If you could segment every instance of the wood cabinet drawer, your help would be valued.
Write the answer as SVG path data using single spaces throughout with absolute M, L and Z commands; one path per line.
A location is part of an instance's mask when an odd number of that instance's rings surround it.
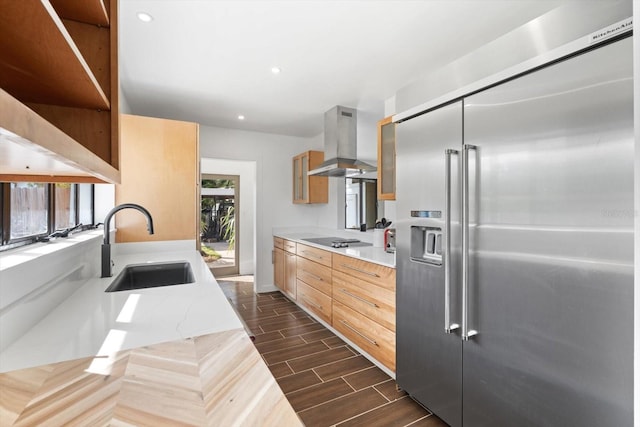
M 295 242 L 284 239 L 283 240 L 283 249 L 288 252 L 296 254 L 296 244 Z
M 396 315 L 395 306 L 395 292 L 360 279 L 348 275 L 339 271 L 334 271 L 332 279 L 333 287 L 332 295 L 333 299 L 353 309 L 390 330 L 395 332 Z
M 332 266 L 332 253 L 327 251 L 309 246 L 302 244 L 297 244 L 297 255 L 311 260 L 323 265 L 330 267 Z
M 301 280 L 307 284 L 328 295 L 331 296 L 332 292 L 332 273 L 331 268 L 305 258 L 298 256 L 297 259 L 297 278 Z
M 332 301 L 331 297 L 319 291 L 298 279 L 297 284 L 297 300 L 300 305 L 302 305 L 317 315 L 322 319 L 331 325 L 332 313 Z
M 396 274 L 395 269 L 377 264 L 333 253 L 333 269 L 337 270 L 358 278 L 375 284 L 395 292 Z
M 394 372 L 396 367 L 395 350 L 395 333 L 375 322 L 365 316 L 334 300 L 332 313 L 333 319 L 333 327 L 387 367 Z
M 273 246 L 276 248 L 280 249 L 284 249 L 284 241 L 283 239 L 278 237 L 274 237 L 273 240 Z

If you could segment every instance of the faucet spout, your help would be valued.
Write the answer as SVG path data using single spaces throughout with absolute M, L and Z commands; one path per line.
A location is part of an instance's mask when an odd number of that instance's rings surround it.
M 148 210 L 139 205 L 131 203 L 125 203 L 115 207 L 107 213 L 104 222 L 104 238 L 102 248 L 101 277 L 112 277 L 112 266 L 110 248 L 110 222 L 112 217 L 119 211 L 125 209 L 134 209 L 139 211 L 144 214 L 147 220 L 147 229 L 150 234 L 154 234 L 153 220 Z

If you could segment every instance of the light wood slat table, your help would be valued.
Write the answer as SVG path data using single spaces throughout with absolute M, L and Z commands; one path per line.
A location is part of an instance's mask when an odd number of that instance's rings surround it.
M 104 356 L 83 358 L 4 373 L 0 374 L 0 426 L 60 425 L 125 425 L 148 426 L 303 426 L 244 330 L 235 329 L 191 338 L 135 348 Z

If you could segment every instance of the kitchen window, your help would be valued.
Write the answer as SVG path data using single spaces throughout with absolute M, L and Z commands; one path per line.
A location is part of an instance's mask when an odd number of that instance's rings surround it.
M 94 184 L 13 182 L 11 183 L 0 183 L 0 234 L 1 238 L 0 251 L 40 241 L 44 241 L 49 237 L 67 237 L 71 231 L 94 228 Z
M 363 224 L 366 224 L 366 229 L 371 229 L 375 227 L 378 206 L 377 199 L 377 185 L 375 179 L 355 178 L 345 178 L 345 229 L 360 229 Z

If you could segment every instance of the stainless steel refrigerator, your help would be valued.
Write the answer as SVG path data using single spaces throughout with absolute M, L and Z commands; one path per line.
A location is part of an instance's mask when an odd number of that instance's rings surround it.
M 632 39 L 628 37 L 541 68 L 397 124 L 397 380 L 400 387 L 452 426 L 632 426 L 633 398 L 633 110 Z

